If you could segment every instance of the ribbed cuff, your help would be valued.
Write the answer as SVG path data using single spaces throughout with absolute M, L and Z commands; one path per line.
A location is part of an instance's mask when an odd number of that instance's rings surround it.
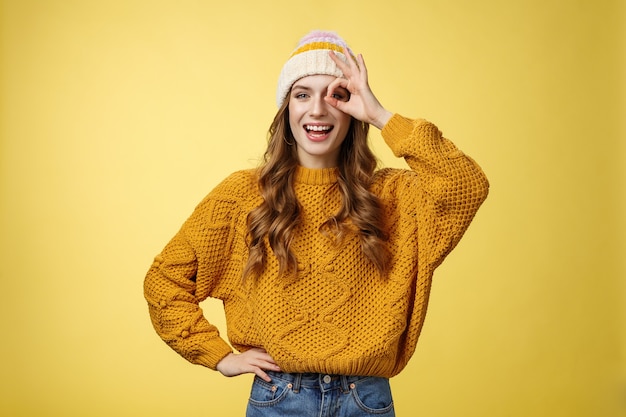
M 398 114 L 394 114 L 384 126 L 381 132 L 382 137 L 397 157 L 401 157 L 405 156 L 403 153 L 404 148 L 401 143 L 406 140 L 421 123 L 426 123 L 426 121 L 422 119 L 415 120 L 404 117 Z
M 197 364 L 202 365 L 215 371 L 218 363 L 226 356 L 230 353 L 232 353 L 232 348 L 222 339 L 218 337 L 212 340 L 211 342 L 198 347 L 198 353 L 193 362 Z

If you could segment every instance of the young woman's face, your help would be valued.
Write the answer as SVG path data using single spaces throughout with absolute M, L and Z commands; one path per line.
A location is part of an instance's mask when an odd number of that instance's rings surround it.
M 291 88 L 288 107 L 290 127 L 297 144 L 297 152 L 300 165 L 309 168 L 327 168 L 337 166 L 340 149 L 350 127 L 352 117 L 326 103 L 324 99 L 327 93 L 327 87 L 337 78 L 329 75 L 311 75 L 298 80 Z M 344 89 L 338 89 L 335 93 L 337 99 L 346 101 L 350 98 L 348 91 Z

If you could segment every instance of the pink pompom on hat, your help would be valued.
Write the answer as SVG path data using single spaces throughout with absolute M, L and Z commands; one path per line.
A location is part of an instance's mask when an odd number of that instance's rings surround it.
M 335 51 L 340 59 L 346 61 L 343 48 L 347 48 L 349 53 L 354 57 L 354 55 L 344 40 L 334 32 L 315 30 L 304 36 L 299 42 L 296 48 L 289 59 L 282 68 L 279 78 L 276 99 L 277 106 L 281 107 L 291 88 L 296 81 L 304 77 L 311 75 L 331 75 L 337 77 L 343 77 L 343 73 L 329 56 L 329 51 Z

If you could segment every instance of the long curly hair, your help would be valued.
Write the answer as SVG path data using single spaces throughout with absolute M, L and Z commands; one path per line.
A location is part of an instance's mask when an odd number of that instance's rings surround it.
M 294 232 L 300 220 L 300 207 L 294 189 L 294 178 L 298 164 L 297 145 L 289 123 L 288 97 L 278 111 L 269 129 L 268 136 L 268 146 L 264 154 L 263 163 L 259 170 L 258 188 L 264 201 L 249 213 L 247 218 L 248 232 L 249 256 L 244 271 L 244 277 L 261 274 L 266 264 L 266 254 L 264 242 L 266 236 L 270 246 L 279 263 L 280 273 L 290 270 L 295 271 L 297 259 L 290 249 L 294 236 Z M 346 220 L 350 219 L 359 232 L 363 252 L 383 275 L 388 270 L 388 256 L 384 246 L 387 236 L 383 228 L 383 219 L 382 208 L 377 197 L 369 189 L 378 161 L 366 142 L 370 125 L 353 119 L 348 133 L 340 148 L 337 187 L 341 195 L 341 206 L 337 213 L 320 226 L 320 230 L 335 230 L 338 243 L 345 236 L 348 229 Z

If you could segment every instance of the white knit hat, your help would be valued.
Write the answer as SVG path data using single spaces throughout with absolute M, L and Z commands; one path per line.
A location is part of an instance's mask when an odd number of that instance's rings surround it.
M 279 77 L 276 97 L 276 101 L 278 108 L 282 105 L 291 88 L 296 81 L 306 76 L 319 74 L 330 75 L 337 77 L 343 77 L 343 73 L 328 55 L 331 50 L 337 52 L 337 56 L 345 62 L 346 58 L 343 52 L 343 47 L 347 48 L 350 54 L 354 57 L 354 55 L 347 45 L 345 41 L 334 32 L 322 31 L 315 30 L 311 32 L 302 38 L 289 59 L 283 67 Z

